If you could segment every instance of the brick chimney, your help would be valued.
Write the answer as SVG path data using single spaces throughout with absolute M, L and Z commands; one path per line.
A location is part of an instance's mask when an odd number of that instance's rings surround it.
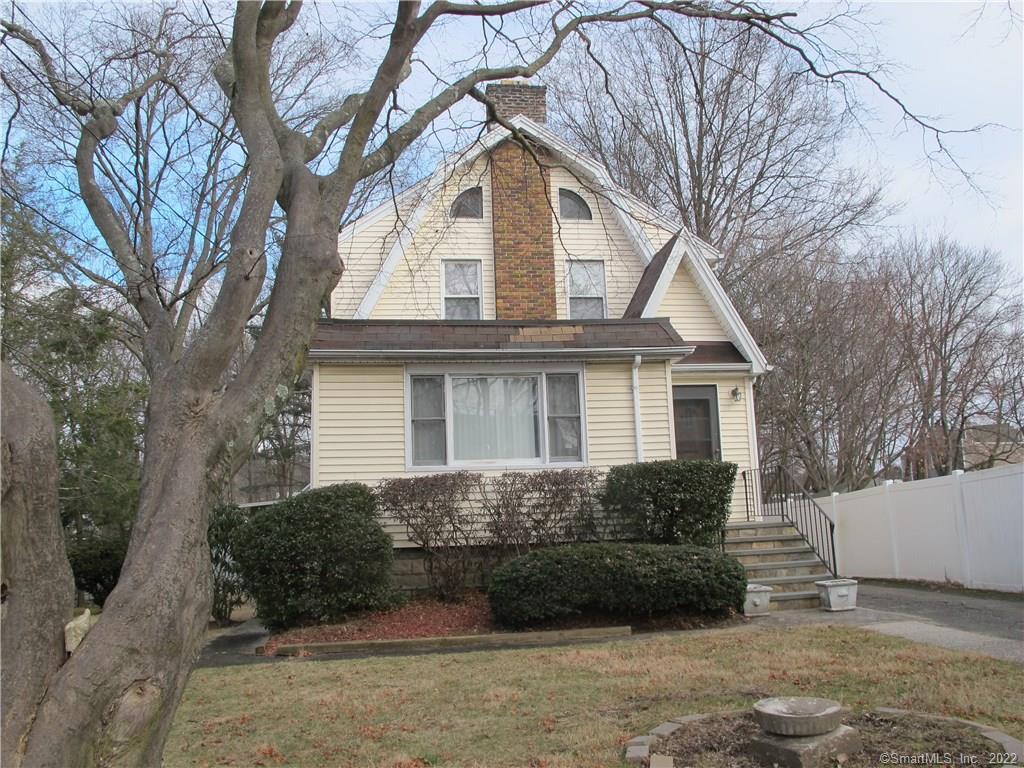
M 554 261 L 552 200 L 549 173 L 544 164 L 549 158 L 544 147 L 534 145 L 532 154 L 515 141 L 504 141 L 490 153 L 492 220 L 496 308 L 496 318 L 500 320 L 556 320 L 556 282 Z M 508 118 L 522 114 L 538 122 L 546 120 L 545 86 L 529 86 L 513 80 L 487 86 L 487 95 L 495 104 L 501 116 Z
M 504 119 L 510 119 L 520 113 L 535 122 L 546 123 L 546 86 L 538 85 L 529 85 L 524 82 L 513 80 L 507 80 L 497 83 L 488 84 L 484 94 L 493 104 L 498 116 Z

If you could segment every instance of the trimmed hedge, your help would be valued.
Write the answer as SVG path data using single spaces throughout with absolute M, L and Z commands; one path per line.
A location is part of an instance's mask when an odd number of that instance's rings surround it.
M 731 463 L 706 460 L 695 461 L 665 460 L 613 466 L 608 472 L 606 489 L 603 501 L 607 511 L 625 522 L 634 537 L 642 541 L 661 544 L 689 544 L 707 547 L 719 546 L 728 517 L 737 466 Z
M 391 578 L 393 561 L 392 542 L 379 521 L 375 499 L 369 488 L 360 483 L 348 483 L 314 489 L 262 509 L 237 531 L 233 554 L 238 563 L 246 591 L 255 601 L 258 615 L 273 630 L 305 623 L 336 621 L 352 611 L 385 607 L 394 599 Z
M 488 593 L 492 610 L 499 623 L 517 627 L 575 614 L 602 614 L 631 618 L 675 611 L 719 614 L 742 609 L 747 583 L 743 566 L 734 558 L 718 550 L 693 546 L 611 543 L 594 543 L 562 546 L 535 551 L 500 566 L 494 573 Z

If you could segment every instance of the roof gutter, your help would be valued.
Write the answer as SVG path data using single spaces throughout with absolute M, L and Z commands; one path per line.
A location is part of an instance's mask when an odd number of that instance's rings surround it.
M 682 364 L 673 364 L 672 368 L 673 372 L 741 372 L 750 373 L 753 369 L 752 363 L 704 363 L 692 364 L 683 362 Z
M 540 359 L 577 360 L 615 360 L 643 355 L 649 359 L 678 361 L 693 353 L 696 347 L 692 345 L 671 347 L 621 348 L 576 348 L 568 347 L 546 348 L 450 349 L 349 350 L 311 349 L 308 356 L 310 360 L 333 362 L 360 362 L 386 360 L 403 361 L 444 360 L 536 360 Z

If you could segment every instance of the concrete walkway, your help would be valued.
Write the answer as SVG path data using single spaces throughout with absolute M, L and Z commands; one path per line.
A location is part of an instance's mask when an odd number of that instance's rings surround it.
M 753 621 L 748 625 L 750 629 L 825 624 L 856 626 L 926 644 L 980 654 L 1024 665 L 1024 597 L 948 589 L 861 582 L 858 591 L 858 608 L 853 611 L 832 613 L 816 610 L 781 611 Z M 218 667 L 284 661 L 282 657 L 255 656 L 255 649 L 266 642 L 269 635 L 256 618 L 214 638 L 202 651 L 196 667 Z M 303 659 L 313 661 L 340 656 Z M 721 630 L 709 629 L 698 632 L 713 632 Z M 640 634 L 633 638 L 642 638 L 650 635 Z M 463 652 L 449 649 L 444 653 Z
M 985 655 L 999 659 L 1024 664 L 1024 596 L 979 593 L 963 590 L 862 582 L 858 589 L 858 609 L 849 612 L 831 613 L 816 610 L 779 612 L 757 622 L 764 627 L 776 626 L 782 627 L 821 623 L 856 626 L 926 644 Z

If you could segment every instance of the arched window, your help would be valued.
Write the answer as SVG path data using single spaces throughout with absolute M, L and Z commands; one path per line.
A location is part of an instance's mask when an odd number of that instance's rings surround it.
M 567 220 L 592 220 L 592 216 L 591 209 L 582 197 L 576 193 L 564 188 L 559 188 L 559 198 L 560 218 Z
M 477 219 L 483 219 L 483 201 L 482 188 L 478 186 L 464 190 L 459 194 L 451 206 L 450 213 L 451 218 L 456 219 L 464 218 Z

